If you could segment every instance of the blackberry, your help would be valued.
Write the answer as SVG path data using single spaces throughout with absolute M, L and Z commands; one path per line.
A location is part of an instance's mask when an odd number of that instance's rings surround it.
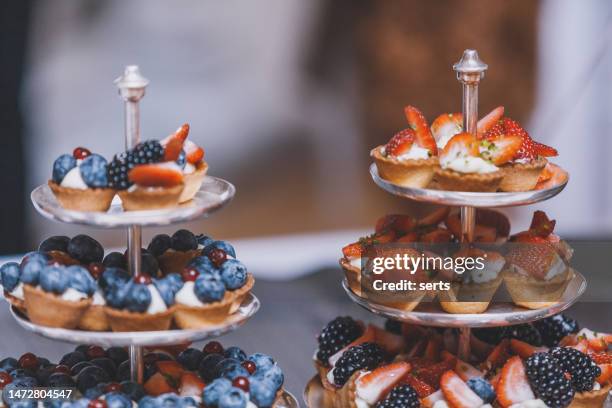
M 108 168 L 107 172 L 109 185 L 113 189 L 124 190 L 130 187 L 132 183 L 128 179 L 128 172 L 137 165 L 148 164 L 160 162 L 163 158 L 164 150 L 163 146 L 156 140 L 149 140 L 138 144 L 132 149 L 114 156 L 112 161 L 108 164 Z
M 541 335 L 543 344 L 549 347 L 557 346 L 560 340 L 564 337 L 570 334 L 576 333 L 580 330 L 578 323 L 574 320 L 562 314 L 559 314 L 536 322 L 535 321 L 534 325 Z
M 472 330 L 473 335 L 480 340 L 486 343 L 494 345 L 498 344 L 505 336 L 506 329 L 503 327 L 492 327 L 490 328 L 476 328 Z
M 421 406 L 418 394 L 410 385 L 406 384 L 395 386 L 384 400 L 377 403 L 375 408 L 418 408 Z
M 136 145 L 132 150 L 135 164 L 146 164 L 159 162 L 162 160 L 164 153 L 164 149 L 160 142 L 156 140 L 147 140 Z
M 367 342 L 350 348 L 344 352 L 338 361 L 337 361 L 333 370 L 334 384 L 340 387 L 344 385 L 355 372 L 362 369 L 367 370 L 372 370 L 380 365 L 383 361 L 383 350 L 377 344 Z
M 327 365 L 328 358 L 349 344 L 363 334 L 363 328 L 358 322 L 347 316 L 336 318 L 325 326 L 318 337 L 318 345 L 317 360 Z
M 589 356 L 575 349 L 567 347 L 554 347 L 549 353 L 552 357 L 563 370 L 571 375 L 571 380 L 573 388 L 578 392 L 592 391 L 595 379 L 601 374 L 601 370 Z
M 541 336 L 539 332 L 533 325 L 529 324 L 519 324 L 521 325 L 510 326 L 506 328 L 506 332 L 504 337 L 517 339 L 532 345 L 535 346 L 542 346 L 542 340 Z
M 570 380 L 566 378 L 564 372 L 553 357 L 547 353 L 535 353 L 525 361 L 525 368 L 528 379 L 532 389 L 537 397 L 542 400 L 549 408 L 564 408 L 568 406 L 573 399 L 575 393 Z
M 399 321 L 394 320 L 390 319 L 387 319 L 384 326 L 385 330 L 389 332 L 397 335 L 401 335 L 402 333 L 402 323 Z

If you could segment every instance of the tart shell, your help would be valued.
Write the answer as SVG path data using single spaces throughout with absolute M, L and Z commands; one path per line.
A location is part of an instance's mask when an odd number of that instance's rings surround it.
M 247 274 L 247 280 L 243 286 L 233 291 L 234 299 L 231 306 L 230 310 L 230 314 L 235 313 L 240 307 L 247 295 L 252 289 L 254 285 L 255 280 L 252 274 Z
M 85 299 L 77 301 L 71 301 L 65 300 L 60 297 L 29 285 L 24 285 L 24 292 L 25 304 L 29 318 L 33 323 L 45 326 L 72 329 L 76 328 L 83 315 L 92 303 L 92 299 Z
M 226 291 L 223 299 L 219 301 L 202 305 L 204 306 L 195 307 L 178 304 L 175 305 L 176 309 L 174 319 L 177 326 L 181 329 L 197 329 L 217 325 L 223 323 L 229 316 L 235 297 L 233 293 Z
M 99 211 L 104 212 L 108 210 L 116 193 L 115 189 L 105 188 L 89 188 L 84 190 L 64 187 L 49 179 L 48 185 L 63 208 L 71 210 L 84 211 Z
M 582 392 L 576 393 L 574 398 L 572 402 L 568 408 L 596 408 L 603 407 L 606 399 L 612 388 L 612 385 L 607 385 L 596 391 Z
M 538 182 L 539 177 L 547 163 L 547 160 L 543 158 L 539 158 L 527 163 L 513 163 L 502 166 L 504 173 L 504 175 L 499 187 L 501 191 L 508 192 L 516 192 L 533 190 Z
M 104 310 L 104 306 L 98 305 L 91 305 L 84 313 L 80 320 L 78 324 L 78 328 L 83 330 L 92 331 L 106 331 L 110 330 L 110 324 L 107 318 L 106 314 Z
M 509 293 L 513 301 L 516 305 L 530 309 L 538 309 L 551 306 L 557 303 L 562 296 L 574 273 L 568 268 L 566 271 L 547 281 L 521 275 L 515 272 L 507 271 L 504 277 L 504 282 Z M 539 301 L 533 301 L 530 299 L 542 299 Z
M 401 186 L 415 188 L 424 188 L 428 186 L 434 177 L 434 169 L 440 165 L 437 157 L 433 157 L 426 159 L 418 159 L 401 161 L 393 158 L 386 157 L 381 154 L 382 145 L 371 150 L 370 155 L 375 162 L 381 178 Z
M 202 251 L 198 249 L 186 251 L 178 251 L 170 249 L 157 257 L 158 264 L 160 269 L 164 275 L 175 272 L 180 274 L 191 260 L 201 255 Z
M 208 168 L 208 164 L 203 161 L 197 164 L 194 172 L 190 174 L 183 174 L 184 182 L 185 186 L 179 198 L 179 203 L 183 203 L 189 201 L 194 198 L 194 197 L 199 190 L 202 184 L 207 172 Z
M 439 298 L 442 309 L 451 314 L 478 314 L 486 311 L 495 293 L 501 284 L 503 279 L 500 273 L 497 278 L 485 283 L 478 283 L 462 284 L 452 283 L 450 291 L 440 291 Z M 478 299 L 476 302 L 468 299 Z
M 473 192 L 496 192 L 499 188 L 501 182 L 505 173 L 501 170 L 489 173 L 462 173 L 447 169 L 436 168 L 435 171 L 435 179 L 436 179 L 439 190 Z
M 120 310 L 105 306 L 104 310 L 112 330 L 116 332 L 141 331 L 153 331 L 168 330 L 171 326 L 173 314 L 175 309 L 174 306 L 161 313 L 152 314 L 132 312 L 125 310 Z
M 126 190 L 118 191 L 117 193 L 121 199 L 124 210 L 131 211 L 159 209 L 170 208 L 177 206 L 179 202 L 179 198 L 184 188 L 183 184 L 171 187 L 159 187 L 137 188 L 132 191 Z
M 6 301 L 9 303 L 19 311 L 27 316 L 27 310 L 25 306 L 25 301 L 14 296 L 13 296 L 5 290 L 3 295 Z
M 356 295 L 360 296 L 362 295 L 361 284 L 361 270 L 352 265 L 349 260 L 345 258 L 340 258 L 339 262 L 345 274 L 348 284 L 350 288 Z

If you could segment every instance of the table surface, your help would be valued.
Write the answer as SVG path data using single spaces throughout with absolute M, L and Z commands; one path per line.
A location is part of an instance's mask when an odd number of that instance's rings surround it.
M 324 325 L 338 315 L 350 315 L 354 317 L 383 324 L 383 320 L 371 314 L 350 301 L 341 287 L 340 281 L 342 273 L 337 269 L 326 269 L 296 280 L 283 282 L 258 280 L 253 290 L 262 302 L 262 307 L 256 316 L 239 330 L 221 337 L 221 342 L 225 345 L 238 345 L 248 353 L 261 352 L 272 355 L 284 370 L 286 381 L 286 388 L 301 400 L 302 391 L 306 383 L 315 373 L 312 363 L 312 358 L 316 345 L 316 336 Z M 39 337 L 29 333 L 18 327 L 9 314 L 8 307 L 1 307 L 0 312 L 0 358 L 12 356 L 17 358 L 27 350 L 56 361 L 65 353 L 73 349 L 71 345 Z M 612 314 L 608 313 L 609 305 L 601 313 L 602 303 L 588 302 L 575 305 L 568 313 L 579 321 L 581 326 L 603 331 L 612 331 Z

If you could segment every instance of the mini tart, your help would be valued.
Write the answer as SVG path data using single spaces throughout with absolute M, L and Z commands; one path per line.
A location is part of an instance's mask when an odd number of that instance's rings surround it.
M 105 312 L 104 310 L 104 306 L 98 305 L 91 305 L 85 312 L 81 318 L 78 324 L 78 328 L 83 330 L 92 331 L 109 331 L 111 328 Z
M 103 308 L 111 328 L 114 332 L 147 331 L 158 331 L 170 329 L 174 311 L 174 307 L 170 307 L 165 311 L 161 313 L 151 314 L 146 313 L 132 312 L 125 310 L 114 309 L 105 305 Z
M 105 188 L 89 188 L 84 190 L 64 187 L 49 179 L 48 185 L 63 208 L 71 210 L 84 211 L 99 211 L 104 212 L 108 210 L 116 193 L 115 189 Z
M 33 323 L 45 326 L 62 328 L 67 329 L 72 329 L 76 328 L 83 315 L 92 303 L 92 299 L 84 299 L 77 301 L 71 301 L 65 300 L 54 294 L 45 292 L 30 285 L 24 285 L 24 291 L 25 305 L 29 318 Z
M 336 386 L 330 383 L 327 376 L 331 368 L 326 366 L 316 359 L 315 358 L 314 364 L 319 376 L 321 383 L 325 389 L 334 392 L 338 389 Z
M 27 316 L 27 310 L 25 305 L 25 301 L 14 296 L 5 290 L 3 295 L 6 301 L 14 307 L 20 312 Z
M 245 283 L 242 287 L 230 292 L 234 294 L 234 299 L 230 310 L 230 314 L 235 313 L 240 307 L 242 303 L 245 299 L 254 286 L 255 280 L 252 274 L 249 273 L 247 276 L 247 279 Z
M 184 182 L 185 186 L 179 198 L 179 203 L 183 203 L 189 201 L 194 198 L 194 197 L 199 190 L 202 184 L 208 169 L 208 165 L 205 161 L 201 161 L 195 165 L 195 171 L 190 174 L 183 174 Z
M 434 177 L 434 169 L 439 166 L 439 161 L 437 157 L 431 157 L 427 159 L 398 160 L 394 158 L 385 156 L 381 153 L 382 145 L 371 150 L 370 155 L 376 164 L 380 177 L 395 184 L 405 187 L 418 188 L 424 188 L 428 186 Z
M 350 262 L 347 258 L 341 258 L 339 261 L 340 265 L 344 271 L 347 282 L 350 288 L 356 295 L 360 296 L 362 295 L 361 284 L 361 269 L 354 266 Z
M 456 283 L 452 283 L 450 291 L 440 291 L 439 298 L 442 309 L 448 313 L 455 314 L 477 314 L 485 312 L 490 304 L 494 295 L 501 284 L 503 279 L 501 273 L 496 278 L 488 282 L 480 283 L 470 283 L 466 284 Z
M 235 298 L 235 294 L 229 291 L 226 291 L 223 298 L 219 301 L 205 304 L 197 307 L 183 305 L 176 303 L 175 308 L 174 320 L 177 326 L 181 329 L 197 329 L 217 325 L 222 323 L 229 317 Z
M 512 163 L 502 166 L 504 173 L 504 175 L 499 187 L 501 191 L 508 192 L 516 192 L 533 190 L 538 182 L 539 177 L 547 163 L 546 158 L 538 158 L 527 163 Z
M 549 280 L 542 280 L 527 276 L 522 275 L 516 272 L 508 271 L 504 272 L 504 283 L 515 305 L 531 309 L 538 309 L 551 306 L 557 303 L 562 296 L 569 282 L 573 276 L 573 272 L 568 268 L 563 272 Z M 542 299 L 538 301 L 534 301 L 531 299 Z
M 489 173 L 462 173 L 447 169 L 435 168 L 435 177 L 439 190 L 473 192 L 493 192 L 497 191 L 504 176 L 504 171 L 500 170 Z
M 161 255 L 157 257 L 158 264 L 160 269 L 164 275 L 175 272 L 180 273 L 187 265 L 191 260 L 201 255 L 202 250 L 198 249 L 186 251 L 178 251 L 173 249 L 169 249 Z
M 122 201 L 123 209 L 127 211 L 149 210 L 171 208 L 177 206 L 179 202 L 179 198 L 184 188 L 184 183 L 173 187 L 132 187 L 126 190 L 121 190 L 117 192 Z M 129 190 L 133 188 L 133 192 Z
M 574 398 L 572 402 L 568 408 L 599 408 L 604 406 L 604 403 L 610 392 L 612 385 L 604 385 L 601 389 L 594 391 L 582 392 L 576 393 Z
M 357 396 L 357 381 L 363 372 L 362 370 L 357 370 L 349 379 L 336 393 L 334 400 L 333 408 L 357 408 L 356 400 Z

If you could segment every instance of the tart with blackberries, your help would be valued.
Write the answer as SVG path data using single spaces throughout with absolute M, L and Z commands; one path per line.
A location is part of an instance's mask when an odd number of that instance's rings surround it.
M 77 147 L 71 154 L 63 154 L 56 159 L 53 164 L 52 177 L 47 183 L 60 204 L 66 209 L 82 211 L 107 211 L 116 193 L 115 189 L 110 185 L 107 172 L 108 166 L 107 160 L 97 154 L 92 154 L 87 148 Z
M 156 257 L 160 271 L 164 274 L 176 272 L 180 273 L 192 259 L 202 254 L 203 246 L 200 241 L 204 242 L 205 237 L 201 236 L 197 236 L 188 230 L 183 229 L 177 231 L 171 236 L 164 234 L 156 235 L 151 241 L 147 248 L 148 252 Z

